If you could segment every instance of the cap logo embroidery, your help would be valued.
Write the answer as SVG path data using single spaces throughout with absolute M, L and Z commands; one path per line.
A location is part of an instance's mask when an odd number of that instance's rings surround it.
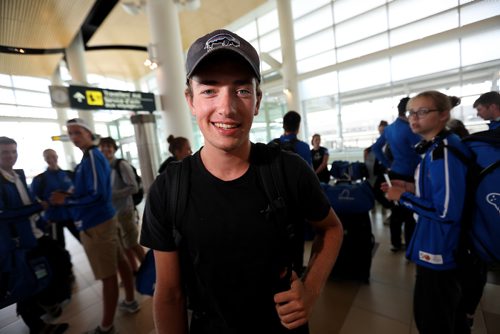
M 240 47 L 240 41 L 231 35 L 229 34 L 217 34 L 209 39 L 205 44 L 205 49 L 209 52 L 216 48 L 223 46 L 227 46 Z

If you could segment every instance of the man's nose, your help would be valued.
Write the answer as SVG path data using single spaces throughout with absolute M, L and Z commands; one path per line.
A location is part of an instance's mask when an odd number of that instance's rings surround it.
M 234 113 L 236 109 L 235 106 L 235 102 L 236 102 L 234 94 L 228 90 L 224 90 L 220 93 L 219 98 L 220 98 L 219 103 L 219 113 L 224 115 L 228 115 Z

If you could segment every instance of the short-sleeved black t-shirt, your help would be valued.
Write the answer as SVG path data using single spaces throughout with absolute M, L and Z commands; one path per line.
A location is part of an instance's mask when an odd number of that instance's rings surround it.
M 251 164 L 247 172 L 239 178 L 231 181 L 222 181 L 211 174 L 204 168 L 199 151 L 190 158 L 191 171 L 190 188 L 185 216 L 180 227 L 183 242 L 186 246 L 188 257 L 194 265 L 197 280 L 202 290 L 201 297 L 217 301 L 216 311 L 224 317 L 223 322 L 237 333 L 247 333 L 252 328 L 283 328 L 280 324 L 275 310 L 273 297 L 276 292 L 274 286 L 279 275 L 276 264 L 285 248 L 279 241 L 283 234 L 273 221 L 269 221 L 264 213 L 268 205 L 268 201 L 260 183 L 258 169 L 252 162 L 256 154 L 251 154 Z M 299 157 L 295 155 L 282 153 L 287 191 L 288 207 L 292 216 L 313 221 L 319 221 L 327 215 L 330 206 L 312 169 Z M 146 204 L 140 243 L 149 248 L 164 251 L 176 251 L 177 247 L 174 241 L 172 224 L 165 219 L 166 192 L 165 174 L 161 174 L 152 186 Z M 254 145 L 251 153 L 255 152 Z

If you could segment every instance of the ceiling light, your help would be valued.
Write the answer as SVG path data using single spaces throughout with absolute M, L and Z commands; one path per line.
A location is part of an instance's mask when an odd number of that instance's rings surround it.
M 131 1 L 129 2 L 122 2 L 121 5 L 124 11 L 128 14 L 134 16 L 138 15 L 141 11 L 143 7 L 144 4 L 141 0 L 139 3 Z
M 174 2 L 177 6 L 179 10 L 183 10 L 192 11 L 198 10 L 201 6 L 201 0 L 173 0 Z

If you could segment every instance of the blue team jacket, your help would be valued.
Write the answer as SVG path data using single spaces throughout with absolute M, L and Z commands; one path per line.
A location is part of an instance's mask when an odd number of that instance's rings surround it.
M 467 157 L 471 157 L 471 153 L 455 134 L 448 132 L 436 138 L 427 150 L 415 173 L 416 183 L 416 195 L 408 192 L 403 193 L 399 202 L 415 212 L 418 216 L 416 227 L 406 254 L 407 258 L 419 265 L 436 270 L 448 270 L 457 267 L 454 255 L 458 247 L 460 232 L 461 228 L 460 223 L 465 196 L 467 166 L 445 146 L 453 146 L 462 152 Z
M 382 163 L 384 167 L 389 168 L 395 173 L 407 176 L 413 176 L 416 167 L 420 161 L 420 156 L 415 152 L 414 147 L 421 140 L 420 136 L 412 132 L 408 122 L 398 117 L 395 121 L 385 128 L 382 134 L 372 146 L 372 151 L 378 160 Z M 385 155 L 383 151 L 383 146 L 388 143 L 392 154 L 394 158 L 392 164 L 390 162 Z
M 44 173 L 37 175 L 33 180 L 31 184 L 31 190 L 33 194 L 43 201 L 48 201 L 53 191 L 57 190 L 64 191 L 73 191 L 73 182 L 67 171 L 59 169 L 57 170 L 51 170 L 47 169 Z M 73 218 L 69 209 L 65 206 L 50 206 L 43 212 L 43 217 L 48 221 L 56 222 L 61 221 L 72 220 Z
M 43 210 L 43 207 L 34 199 L 27 186 L 25 176 L 23 170 L 14 170 L 20 177 L 33 204 L 28 205 L 24 205 L 15 184 L 5 179 L 0 174 L 0 267 L 4 268 L 5 262 L 8 258 L 7 257 L 11 250 L 17 246 L 21 248 L 31 248 L 36 246 L 36 239 L 33 232 L 30 220 L 30 216 Z M 13 239 L 12 230 L 11 225 L 15 226 L 15 230 L 18 238 L 18 243 Z
M 110 219 L 115 215 L 115 211 L 112 205 L 111 194 L 111 171 L 109 163 L 96 146 L 94 146 L 85 151 L 81 161 L 75 170 L 74 182 L 75 190 L 73 194 L 66 198 L 65 204 L 71 206 L 75 221 L 75 224 L 79 230 L 86 230 L 102 223 Z

